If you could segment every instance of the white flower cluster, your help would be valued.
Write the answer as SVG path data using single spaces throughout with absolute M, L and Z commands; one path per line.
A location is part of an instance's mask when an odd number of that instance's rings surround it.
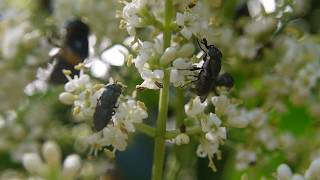
M 243 148 L 237 148 L 236 159 L 236 169 L 240 171 L 247 169 L 249 165 L 251 165 L 255 164 L 257 160 L 257 156 L 256 152 Z
M 161 36 L 159 36 L 155 39 L 155 43 L 149 42 L 147 41 L 143 42 L 138 55 L 134 60 L 135 66 L 138 70 L 141 76 L 144 81 L 140 86 L 141 87 L 152 89 L 160 89 L 164 74 L 163 70 L 159 69 L 155 69 L 151 70 L 151 66 L 158 63 L 158 60 L 163 52 L 163 41 Z
M 61 150 L 56 143 L 52 141 L 47 141 L 42 147 L 42 157 L 44 158 L 44 162 L 41 158 L 41 155 L 34 153 L 28 153 L 24 154 L 23 159 L 23 164 L 25 168 L 30 174 L 32 178 L 41 179 L 52 179 L 54 176 L 54 179 L 71 180 L 76 178 L 81 169 L 82 164 L 81 159 L 77 154 L 73 154 L 66 157 L 63 163 L 63 165 L 61 168 Z
M 92 118 L 97 102 L 98 98 L 100 97 L 104 90 L 103 85 L 99 84 L 95 85 L 92 84 L 90 80 L 90 76 L 86 74 L 84 74 L 83 69 L 83 67 L 81 67 L 80 74 L 79 76 L 75 75 L 72 79 L 70 75 L 68 75 L 68 71 L 65 71 L 66 77 L 67 77 L 69 81 L 64 85 L 65 92 L 62 92 L 59 96 L 59 100 L 63 103 L 67 105 L 72 105 L 74 106 L 73 110 L 73 114 L 77 119 L 82 120 L 90 118 Z M 83 66 L 85 65 L 81 64 L 77 66 Z
M 209 166 L 216 172 L 216 168 L 213 162 L 212 158 L 216 155 L 219 160 L 221 157 L 221 153 L 218 147 L 223 144 L 227 137 L 226 127 L 221 126 L 222 122 L 216 114 L 212 113 L 208 115 L 203 112 L 207 104 L 206 102 L 202 103 L 201 104 L 200 99 L 198 96 L 192 100 L 187 104 L 185 106 L 185 110 L 187 115 L 196 119 L 199 123 L 201 127 L 202 132 L 199 141 L 200 143 L 197 149 L 197 155 L 200 157 L 208 157 L 209 161 Z
M 126 101 L 118 100 L 119 103 L 118 108 L 115 108 L 115 113 L 112 117 L 112 123 L 108 125 L 102 131 L 95 133 L 87 138 L 86 142 L 92 145 L 92 152 L 95 156 L 99 150 L 106 146 L 112 145 L 114 148 L 114 150 L 124 151 L 127 145 L 128 135 L 129 132 L 135 132 L 134 123 L 142 123 L 142 120 L 148 117 L 147 110 L 144 103 L 135 100 L 128 96 Z M 102 94 L 104 90 L 104 85 L 100 84 L 93 85 L 88 75 L 84 74 L 83 69 L 83 64 L 79 64 L 77 68 L 82 67 L 80 71 L 80 77 L 76 76 L 72 78 L 68 75 L 66 75 L 69 80 L 65 85 L 65 91 L 60 94 L 59 98 L 61 102 L 67 105 L 74 105 L 73 114 L 77 119 L 83 120 L 88 119 L 92 119 L 98 99 Z
M 155 39 L 154 43 L 146 41 L 142 43 L 141 47 L 140 47 L 138 56 L 134 60 L 135 66 L 140 74 L 144 82 L 137 87 L 152 89 L 160 89 L 162 84 L 164 73 L 160 68 L 162 64 L 168 64 L 173 61 L 173 68 L 171 71 L 171 76 L 170 81 L 176 86 L 180 86 L 184 84 L 186 80 L 186 76 L 193 72 L 187 70 L 192 66 L 191 62 L 188 58 L 193 54 L 194 50 L 194 46 L 189 43 L 184 45 L 180 47 L 176 45 L 177 46 L 171 46 L 167 48 L 163 51 L 163 39 L 161 34 Z
M 139 15 L 139 11 L 147 5 L 147 1 L 145 0 L 134 0 L 131 2 L 125 2 L 126 4 L 123 9 L 122 14 L 122 16 L 126 23 L 126 28 L 129 35 L 134 36 L 135 36 L 136 33 L 135 28 L 140 27 L 142 24 L 142 18 L 140 14 Z
M 320 177 L 320 158 L 318 158 L 312 161 L 312 162 L 306 171 L 305 171 L 304 175 L 302 174 L 297 173 L 293 174 L 292 170 L 290 168 L 287 164 L 283 164 L 279 165 L 277 169 L 276 176 L 278 180 L 318 180 Z
M 226 117 L 228 124 L 232 127 L 240 128 L 244 128 L 250 125 L 251 125 L 256 128 L 260 127 L 265 123 L 267 119 L 267 115 L 260 109 L 257 108 L 252 110 L 248 110 L 244 108 L 239 108 L 238 109 L 237 104 L 231 102 L 231 100 L 225 95 L 219 95 L 221 96 L 216 96 L 212 97 L 211 101 L 215 107 L 215 112 L 220 116 L 226 116 L 227 118 Z
M 158 17 L 156 10 L 156 9 L 152 7 L 156 4 L 153 0 L 134 0 L 130 2 L 125 1 L 121 1 L 125 4 L 122 11 L 121 15 L 120 15 L 123 19 L 120 26 L 126 28 L 129 35 L 131 36 L 135 36 L 136 34 L 136 28 L 137 28 L 149 25 L 155 25 Z M 157 9 L 162 9 L 158 7 L 157 7 Z
M 37 69 L 36 80 L 35 80 L 31 82 L 25 87 L 24 92 L 28 95 L 30 96 L 36 94 L 34 93 L 42 92 L 46 92 L 48 88 L 48 84 L 47 81 L 49 78 L 54 68 L 54 64 L 48 63 L 48 64 L 47 68 L 41 68 L 41 67 Z
M 145 106 L 142 102 L 132 99 L 128 99 L 128 100 L 124 102 L 120 102 L 119 107 L 115 109 L 115 114 L 112 118 L 112 123 L 109 123 L 102 131 L 95 133 L 87 138 L 87 142 L 92 145 L 92 154 L 97 155 L 98 151 L 102 149 L 107 146 L 113 146 L 114 150 L 113 153 L 117 150 L 124 151 L 127 145 L 128 134 L 135 131 L 134 123 L 142 123 L 142 121 L 148 117 L 147 110 Z

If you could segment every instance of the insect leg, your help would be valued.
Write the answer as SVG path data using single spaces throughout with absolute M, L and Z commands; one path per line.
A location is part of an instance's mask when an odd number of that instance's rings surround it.
M 176 69 L 179 70 L 185 70 L 194 71 L 204 69 L 202 67 L 198 67 L 194 66 L 194 67 L 187 69 Z
M 199 79 L 194 80 L 190 81 L 185 84 L 179 87 L 182 88 L 183 88 L 192 83 L 197 81 Z
M 202 47 L 198 39 L 197 38 L 197 42 L 201 50 L 205 52 L 206 54 L 206 52 Z M 202 42 L 201 42 L 202 44 L 204 43 Z M 208 47 L 206 46 L 205 44 L 206 48 Z
M 207 41 L 206 37 L 205 39 L 204 37 L 201 43 L 204 44 L 207 49 L 209 48 Z

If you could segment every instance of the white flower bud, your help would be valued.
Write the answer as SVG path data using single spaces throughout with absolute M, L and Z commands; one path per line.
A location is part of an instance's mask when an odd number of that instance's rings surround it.
M 72 94 L 68 92 L 64 92 L 59 95 L 59 100 L 64 104 L 68 105 L 72 105 L 75 99 L 75 96 Z
M 65 91 L 70 92 L 74 92 L 75 91 L 77 87 L 75 82 L 74 81 L 70 81 L 66 83 L 64 87 Z
M 65 180 L 70 180 L 75 179 L 76 175 L 80 172 L 81 166 L 81 160 L 79 156 L 75 154 L 71 155 L 70 155 L 64 160 L 62 172 L 62 178 Z
M 313 179 L 315 180 L 320 178 L 320 158 L 319 158 L 315 160 L 311 163 L 311 164 L 307 171 L 305 173 L 305 178 L 308 179 L 313 180 Z
M 277 171 L 277 179 L 280 180 L 290 180 L 292 176 L 292 172 L 290 168 L 289 169 L 288 165 L 284 164 L 280 164 L 282 165 L 278 166 Z
M 207 140 L 211 143 L 218 143 L 218 136 L 214 133 L 210 131 L 211 132 L 206 133 L 205 136 Z
M 296 174 L 290 179 L 293 180 L 305 180 L 305 179 L 302 175 Z
M 191 38 L 192 34 L 192 32 L 185 27 L 179 32 L 185 37 L 185 38 L 189 40 Z
M 47 164 L 51 167 L 52 167 L 56 168 L 60 166 L 61 160 L 61 151 L 59 147 L 56 143 L 52 141 L 49 141 L 45 143 L 42 148 L 42 153 L 45 160 Z
M 177 50 L 175 47 L 168 47 L 163 54 L 160 59 L 160 62 L 165 65 L 166 64 L 168 64 L 176 58 Z
M 86 74 L 84 74 L 80 76 L 79 80 L 78 84 L 79 82 L 79 86 L 85 86 L 85 85 L 90 83 L 90 77 Z
M 191 67 L 192 65 L 192 63 L 186 59 L 181 58 L 177 58 L 173 63 L 173 67 L 177 69 L 186 69 Z
M 181 133 L 177 135 L 175 139 L 175 144 L 179 146 L 184 144 L 188 144 L 190 141 L 190 139 L 188 135 L 184 133 Z
M 221 121 L 217 115 L 213 113 L 210 113 L 209 115 L 209 119 L 214 123 L 216 127 L 219 127 L 221 125 Z
M 43 175 L 44 173 L 44 166 L 45 166 L 41 159 L 39 155 L 35 153 L 27 153 L 23 155 L 23 164 L 26 169 L 32 174 L 39 175 Z
M 177 25 L 181 26 L 184 25 L 184 15 L 181 13 L 177 13 L 176 16 L 176 21 Z
M 188 43 L 186 44 L 185 44 L 179 49 L 178 54 L 179 57 L 185 57 L 183 58 L 190 57 L 192 55 L 195 50 L 195 48 L 193 44 L 189 43 Z

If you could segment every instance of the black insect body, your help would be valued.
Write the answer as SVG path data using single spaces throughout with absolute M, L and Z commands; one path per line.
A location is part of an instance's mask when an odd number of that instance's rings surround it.
M 232 76 L 230 75 L 232 74 L 226 73 L 223 74 L 218 77 L 217 84 L 215 85 L 219 86 L 223 86 L 229 89 L 231 89 L 234 85 L 234 80 Z
M 195 82 L 195 89 L 196 93 L 200 98 L 201 102 L 204 102 L 208 95 L 212 90 L 217 94 L 216 91 L 216 87 L 219 86 L 225 86 L 229 88 L 232 88 L 233 84 L 233 79 L 231 75 L 227 73 L 223 74 L 224 75 L 219 76 L 219 74 L 221 70 L 221 64 L 222 54 L 220 50 L 216 47 L 213 45 L 208 45 L 207 41 L 208 40 L 204 39 L 201 43 L 205 46 L 208 51 L 207 52 L 203 49 L 201 47 L 200 43 L 198 42 L 199 46 L 205 53 L 203 66 L 200 68 L 194 68 L 197 69 L 201 69 L 200 73 L 198 74 L 197 79 Z
M 50 78 L 50 82 L 57 84 L 65 83 L 68 81 L 62 71 L 64 69 L 72 70 L 71 71 L 73 75 L 79 75 L 79 70 L 74 69 L 74 66 L 84 61 L 88 57 L 89 53 L 89 45 L 88 38 L 90 31 L 89 26 L 83 22 L 79 19 L 75 19 L 66 24 L 66 33 L 65 38 L 62 45 L 58 53 L 52 58 L 56 60 L 55 66 Z
M 122 86 L 119 84 L 115 83 L 113 84 L 107 85 L 101 96 L 98 100 L 95 110 L 93 118 L 94 122 L 94 129 L 98 131 L 101 131 L 110 121 L 115 112 L 114 108 L 116 108 L 116 104 L 120 95 L 121 95 L 122 91 Z

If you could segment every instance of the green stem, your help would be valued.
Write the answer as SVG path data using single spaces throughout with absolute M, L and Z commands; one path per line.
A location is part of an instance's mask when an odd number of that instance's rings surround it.
M 159 102 L 159 109 L 157 121 L 156 126 L 155 140 L 154 151 L 153 165 L 152 174 L 152 180 L 163 180 L 163 175 L 165 152 L 165 141 L 166 127 L 168 108 L 169 95 L 170 75 L 170 71 L 164 67 L 163 70 L 164 70 L 163 87 L 160 91 Z M 171 36 L 171 29 L 170 25 L 172 20 L 173 14 L 173 0 L 166 0 L 165 5 L 164 31 L 163 38 L 164 46 L 163 44 L 164 49 L 170 46 Z
M 184 124 L 184 120 L 185 116 L 184 111 L 184 89 L 180 88 L 176 88 L 176 112 L 175 110 L 176 116 L 176 129 L 179 129 L 182 124 Z
M 155 129 L 152 127 L 146 124 L 142 123 L 134 123 L 135 128 L 140 132 L 151 137 L 155 137 Z
M 159 104 L 159 109 L 157 122 L 156 127 L 155 142 L 154 149 L 153 170 L 152 174 L 153 174 L 152 180 L 162 180 L 163 171 L 163 167 L 165 154 L 165 143 L 166 125 L 168 108 L 169 94 L 169 71 L 165 70 L 164 76 L 163 87 L 160 91 Z

